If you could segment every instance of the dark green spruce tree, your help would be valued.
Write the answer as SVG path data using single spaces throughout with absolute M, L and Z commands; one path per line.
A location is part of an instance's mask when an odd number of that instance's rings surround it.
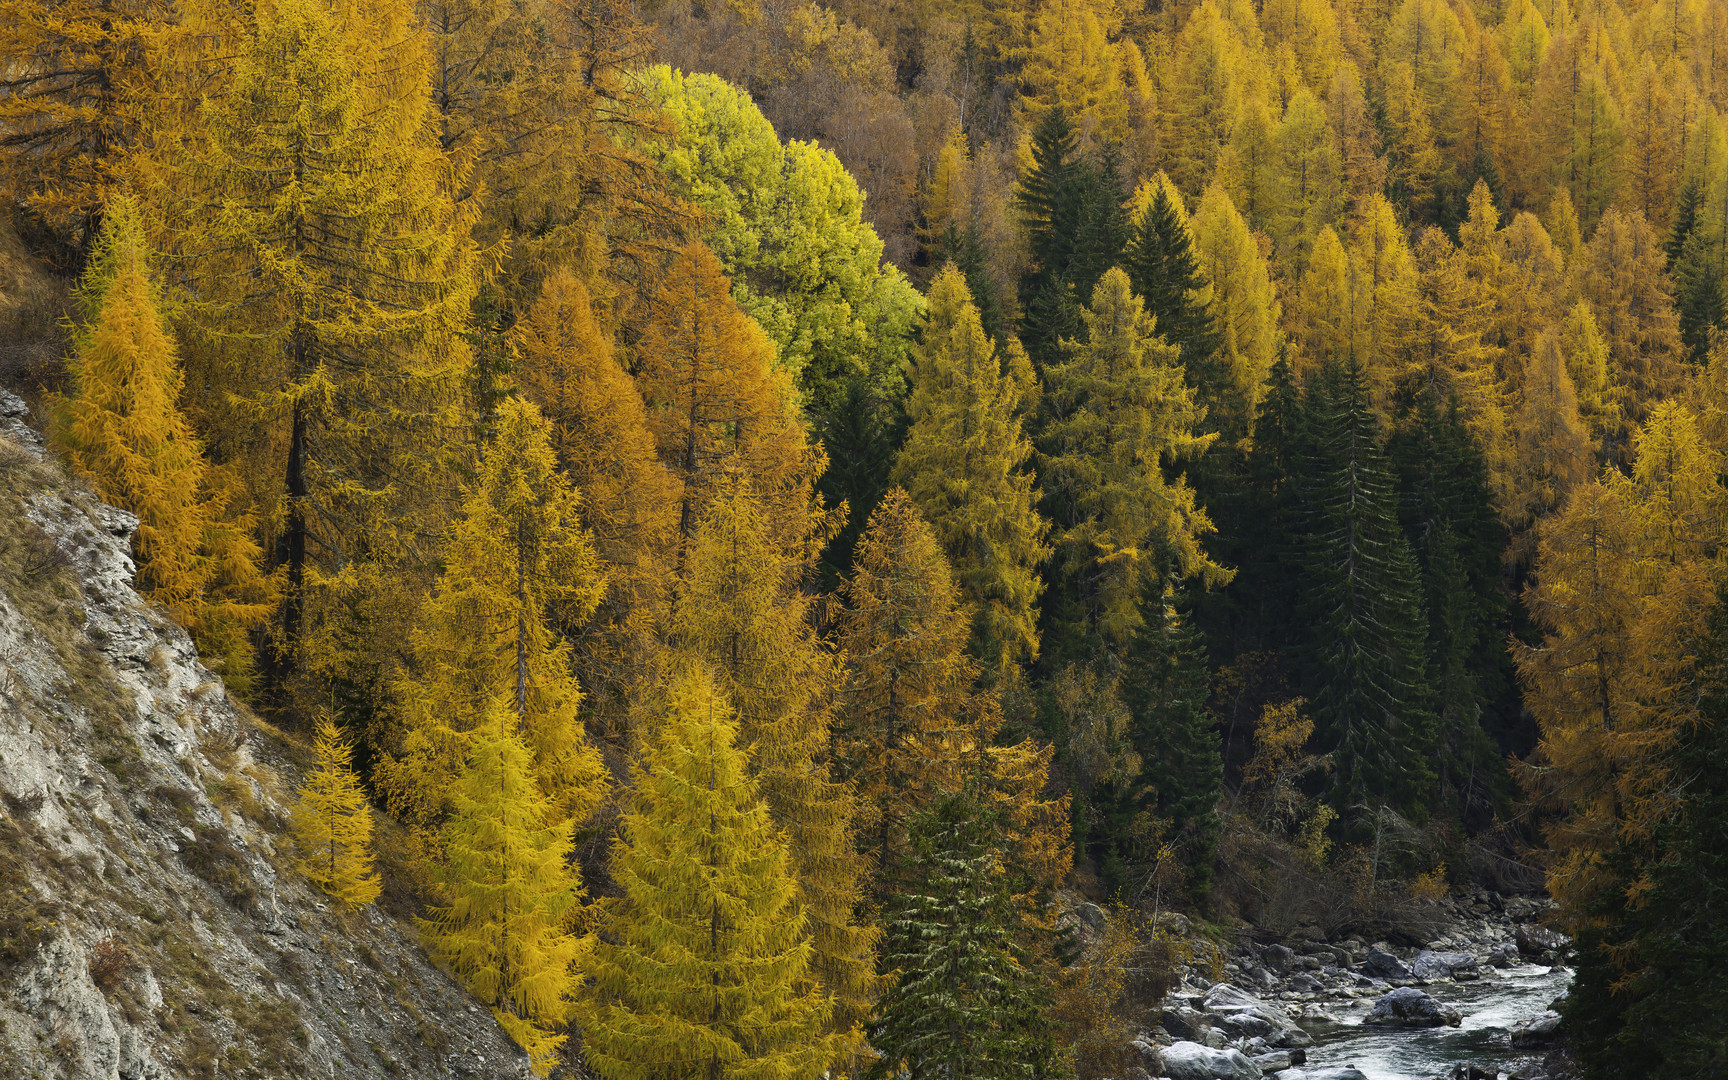
M 1680 334 L 1687 358 L 1697 365 L 1703 363 L 1709 347 L 1711 332 L 1728 323 L 1728 219 L 1720 225 L 1701 221 L 1689 231 L 1674 267 Z
M 872 1080 L 1037 1080 L 1059 1074 L 1053 1027 L 1048 1019 L 1048 992 L 1024 944 L 1025 929 L 1000 869 L 996 818 L 973 794 L 949 794 L 912 818 L 909 835 L 914 855 L 886 910 L 879 962 L 884 971 L 899 973 L 892 986 L 883 993 L 866 1028 L 870 1043 L 880 1054 L 868 1073 Z
M 1157 332 L 1178 347 L 1189 385 L 1197 389 L 1203 402 L 1218 401 L 1228 375 L 1215 361 L 1220 340 L 1209 311 L 1192 297 L 1208 284 L 1194 254 L 1190 237 L 1162 184 L 1158 184 L 1151 201 L 1135 223 L 1122 263 L 1135 291 L 1155 319 Z
M 1687 241 L 1699 223 L 1703 206 L 1703 190 L 1694 174 L 1685 180 L 1676 196 L 1669 239 L 1664 244 L 1669 270 L 1673 271 L 1686 245 Z
M 1183 858 L 1190 898 L 1202 903 L 1208 894 L 1221 823 L 1217 810 L 1223 787 L 1223 763 L 1219 734 L 1206 704 L 1212 688 L 1203 639 L 1179 613 L 1160 582 L 1149 582 L 1140 603 L 1144 622 L 1125 652 L 1120 694 L 1131 716 L 1130 737 L 1142 767 L 1123 800 L 1128 811 L 1170 821 L 1172 838 Z M 1139 865 L 1128 865 L 1129 877 L 1149 869 L 1150 852 L 1139 851 Z
M 1433 705 L 1438 723 L 1440 792 L 1470 829 L 1488 827 L 1510 792 L 1501 749 L 1488 734 L 1487 726 L 1512 738 L 1523 719 L 1506 641 L 1508 602 L 1502 583 L 1501 556 L 1508 540 L 1493 507 L 1485 462 L 1455 400 L 1443 409 L 1432 392 L 1425 390 L 1403 408 L 1387 449 L 1398 479 L 1400 521 L 1420 568 L 1427 621 L 1428 664 L 1435 686 Z
M 1127 241 L 1128 225 L 1122 205 L 1121 182 L 1116 152 L 1108 149 L 1097 163 L 1082 156 L 1072 124 L 1063 109 L 1053 106 L 1043 114 L 1032 134 L 1032 165 L 1016 190 L 1016 203 L 1028 226 L 1033 267 L 1021 283 L 1021 340 L 1038 367 L 1060 359 L 1060 340 L 1079 336 L 1084 331 L 1079 310 L 1104 272 L 1119 261 Z
M 1380 444 L 1380 429 L 1360 366 L 1332 364 L 1310 392 L 1308 433 L 1296 462 L 1302 509 L 1294 539 L 1303 585 L 1299 618 L 1304 631 L 1296 651 L 1320 750 L 1333 756 L 1330 797 L 1346 822 L 1384 806 L 1416 818 L 1424 817 L 1435 777 L 1431 765 L 1434 738 L 1420 572 L 1398 519 L 1396 484 Z
M 1628 903 L 1625 889 L 1611 889 L 1599 898 L 1577 940 L 1576 977 L 1563 1009 L 1574 1047 L 1590 1080 L 1650 1080 L 1681 1076 L 1703 1080 L 1728 1079 L 1728 903 L 1728 587 L 1721 587 L 1698 653 L 1700 725 L 1686 727 L 1672 761 L 1677 810 L 1656 832 L 1653 851 L 1621 851 L 1616 868 L 1623 879 L 1645 881 L 1638 905 Z

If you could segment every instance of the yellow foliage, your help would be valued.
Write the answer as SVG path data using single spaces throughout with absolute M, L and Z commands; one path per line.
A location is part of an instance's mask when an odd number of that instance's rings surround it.
M 316 727 L 314 749 L 316 764 L 307 778 L 293 814 L 300 868 L 307 878 L 349 910 L 371 903 L 381 893 L 381 881 L 374 871 L 370 843 L 372 824 L 371 809 L 350 765 L 352 749 L 328 716 L 321 716 Z

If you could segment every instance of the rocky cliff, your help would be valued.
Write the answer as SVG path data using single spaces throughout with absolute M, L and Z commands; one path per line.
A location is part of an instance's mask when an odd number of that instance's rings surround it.
M 128 542 L 136 521 L 79 490 L 45 457 L 20 400 L 0 390 L 0 1078 L 175 1078 L 526 1077 L 526 1060 L 464 990 L 426 962 L 407 912 L 376 905 L 352 916 L 334 909 L 295 872 L 285 830 L 304 750 L 255 718 L 201 664 L 185 632 L 134 592 Z

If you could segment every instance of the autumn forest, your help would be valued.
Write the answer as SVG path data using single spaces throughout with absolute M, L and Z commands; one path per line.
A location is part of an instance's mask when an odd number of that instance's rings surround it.
M 1728 987 L 1728 655 L 1728 4 L 1704 0 L 839 0 L 0 0 L 0 184 L 16 247 L 52 287 L 6 309 L 4 383 L 36 404 L 55 452 L 103 499 L 137 514 L 136 575 L 235 695 L 313 754 L 296 823 L 304 873 L 347 908 L 388 901 L 416 914 L 428 953 L 485 1004 L 535 1065 L 613 1079 L 1113 1077 L 1126 1013 L 1208 962 L 1172 924 L 1392 935 L 1425 903 L 1480 887 L 1550 896 L 1577 953 L 1565 1024 L 1584 1076 L 1728 1076 Z M 1114 958 L 1076 948 L 1067 911 L 1079 900 L 1108 905 L 1125 937 Z

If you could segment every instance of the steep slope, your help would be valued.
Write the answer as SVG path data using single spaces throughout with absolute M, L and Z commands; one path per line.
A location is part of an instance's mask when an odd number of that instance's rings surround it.
M 133 591 L 129 541 L 135 519 L 78 491 L 44 455 L 19 399 L 0 390 L 0 1076 L 8 1078 L 181 1078 L 526 1077 L 526 1059 L 463 990 L 425 960 L 410 922 L 373 907 L 351 916 L 334 909 L 294 871 L 286 827 L 302 751 L 236 704 L 201 664 L 186 633 Z

